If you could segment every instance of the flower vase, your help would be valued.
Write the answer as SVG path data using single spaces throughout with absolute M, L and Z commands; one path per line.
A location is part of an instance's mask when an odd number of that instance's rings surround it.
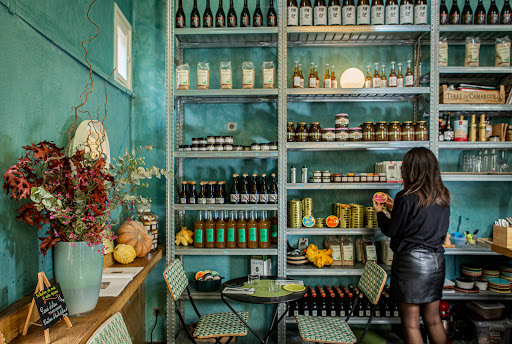
M 99 244 L 94 246 L 90 246 L 85 242 L 78 242 L 74 243 L 64 242 L 57 242 L 54 254 L 54 271 L 56 280 L 60 285 L 65 300 L 68 308 L 69 316 L 73 316 L 77 317 L 86 315 L 93 311 L 96 306 L 99 296 L 103 267 L 103 256 L 101 253 L 103 249 L 103 244 Z

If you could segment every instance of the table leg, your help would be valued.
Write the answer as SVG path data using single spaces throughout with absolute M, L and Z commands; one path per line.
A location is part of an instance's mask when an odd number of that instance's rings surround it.
M 248 324 L 233 308 L 225 299 L 223 294 L 221 292 L 221 299 L 231 310 L 239 319 L 257 338 L 262 344 L 266 344 L 266 341 L 262 340 L 262 339 Z
M 290 304 L 286 303 L 286 309 L 284 313 L 278 318 L 277 323 L 276 320 L 278 313 L 279 304 L 276 304 L 274 312 L 273 317 L 272 323 L 268 333 L 265 338 L 265 344 L 267 343 L 270 336 L 274 330 L 277 326 L 282 320 L 289 311 L 289 305 Z

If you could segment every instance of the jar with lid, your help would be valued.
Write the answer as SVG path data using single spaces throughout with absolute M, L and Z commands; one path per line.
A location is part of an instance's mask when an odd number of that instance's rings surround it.
M 269 149 L 271 150 L 269 151 L 277 151 L 278 149 L 278 143 L 276 142 L 271 142 L 270 145 Z
M 214 146 L 214 150 L 217 151 L 224 151 L 224 147 L 223 144 L 215 144 Z
M 382 122 L 377 122 L 376 129 L 376 141 L 388 141 L 388 127 L 386 122 L 384 121 L 380 121 Z
M 197 138 L 192 138 L 192 145 L 199 145 L 199 139 Z
M 364 122 L 362 126 L 362 140 L 365 141 L 375 141 L 375 127 L 373 123 L 374 122 Z
M 319 122 L 312 122 L 309 129 L 309 142 L 318 142 L 322 141 L 322 130 L 319 124 Z
M 324 128 L 322 131 L 322 141 L 329 142 L 334 142 L 335 140 L 335 128 Z
M 215 144 L 215 137 L 213 136 L 208 136 L 207 139 L 207 144 Z
M 206 138 L 199 138 L 198 141 L 200 145 L 207 145 L 207 143 L 208 143 Z
M 205 144 L 200 144 L 199 147 L 199 151 L 207 151 L 207 145 Z
M 391 141 L 401 141 L 401 129 L 400 122 L 398 121 L 391 121 L 388 127 L 388 140 Z
M 224 144 L 224 137 L 220 136 L 216 136 L 215 139 L 215 144 Z
M 268 143 L 264 143 L 260 145 L 261 147 L 261 151 L 269 151 L 270 149 L 270 144 Z
M 232 148 L 234 148 L 234 151 L 243 151 L 244 149 L 245 148 L 241 145 L 236 145 Z
M 415 137 L 415 128 L 412 121 L 406 121 L 402 123 L 402 141 L 414 141 Z
M 261 151 L 261 147 L 260 144 L 254 143 L 252 144 L 251 145 L 250 150 L 253 151 Z
M 158 219 L 157 215 L 151 212 L 151 200 L 146 204 L 140 203 L 136 203 L 136 207 L 138 216 L 138 221 L 142 222 L 144 228 L 148 233 L 152 239 L 151 252 L 156 250 L 158 247 Z
M 213 144 L 208 144 L 206 147 L 207 151 L 214 151 L 215 149 L 215 145 Z
M 194 146 L 193 144 L 191 150 L 194 151 L 199 151 L 199 146 L 198 144 L 194 144 Z
M 335 131 L 335 137 L 336 141 L 348 141 L 348 128 L 336 128 Z
M 360 127 L 355 127 L 353 128 L 349 128 L 349 141 L 361 141 L 362 139 L 362 128 Z
M 224 144 L 224 151 L 233 151 L 233 145 L 231 144 Z
M 298 124 L 297 122 L 297 127 L 295 131 L 295 142 L 307 142 L 308 140 L 308 131 L 306 122 L 299 122 Z
M 231 144 L 232 146 L 233 142 L 233 136 L 225 136 L 223 138 L 224 140 L 224 144 Z
M 192 151 L 192 147 L 189 145 L 184 145 L 183 147 L 183 151 L 188 152 Z
M 294 123 L 292 122 L 287 122 L 287 142 L 294 142 L 295 140 L 295 132 Z
M 426 121 L 418 121 L 415 128 L 415 140 L 418 141 L 428 141 L 429 137 L 429 131 Z
M 348 114 L 344 113 L 340 113 L 342 114 L 336 114 L 335 117 L 335 128 L 348 128 L 349 126 L 349 119 Z

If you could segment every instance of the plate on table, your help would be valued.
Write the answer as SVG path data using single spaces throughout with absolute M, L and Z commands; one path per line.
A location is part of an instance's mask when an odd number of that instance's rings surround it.
M 297 284 L 289 284 L 284 286 L 283 285 L 283 289 L 291 292 L 300 292 L 305 290 L 306 289 L 305 286 Z

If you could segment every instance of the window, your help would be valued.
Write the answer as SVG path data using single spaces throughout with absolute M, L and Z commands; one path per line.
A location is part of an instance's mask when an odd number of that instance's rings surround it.
M 115 80 L 125 87 L 131 90 L 132 88 L 132 61 L 131 57 L 132 55 L 132 27 L 116 3 L 114 3 L 114 68 L 116 69 L 114 73 L 114 80 Z

